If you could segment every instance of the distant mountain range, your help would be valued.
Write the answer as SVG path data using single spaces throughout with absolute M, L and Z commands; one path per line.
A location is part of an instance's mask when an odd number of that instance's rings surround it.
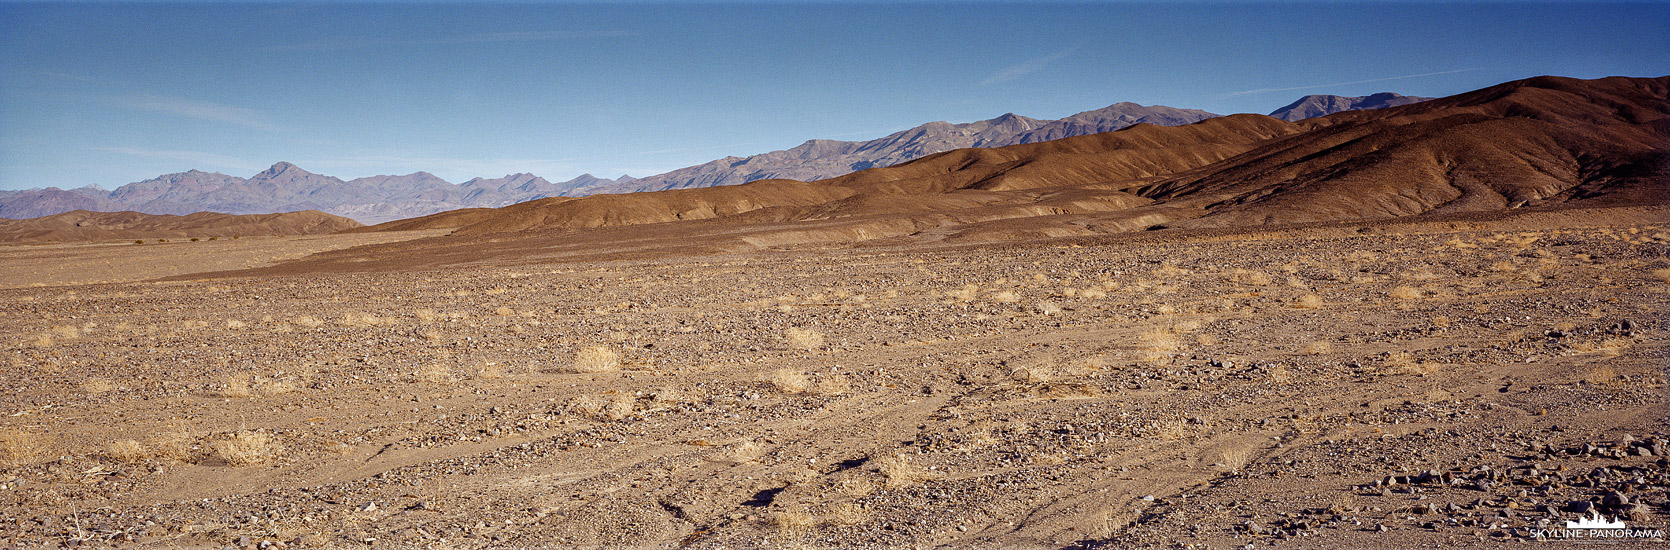
M 384 175 L 346 180 L 308 172 L 285 161 L 249 178 L 192 170 L 124 185 L 111 192 L 95 186 L 67 190 L 52 188 L 0 192 L 0 218 L 25 219 L 73 211 L 124 211 L 177 215 L 208 211 L 230 214 L 253 214 L 315 210 L 372 224 L 466 208 L 493 208 L 549 197 L 713 187 L 766 179 L 821 180 L 875 167 L 890 166 L 946 151 L 972 147 L 991 148 L 1114 131 L 1135 125 L 1181 126 L 1220 116 L 1206 111 L 1125 102 L 1055 120 L 1042 120 L 1011 114 L 972 123 L 931 122 L 869 141 L 811 140 L 794 148 L 744 157 L 729 157 L 640 179 L 624 175 L 614 180 L 585 174 L 565 182 L 553 183 L 532 174 L 520 173 L 492 179 L 476 178 L 457 185 L 425 172 L 394 176 Z M 1415 102 L 1425 99 L 1386 93 L 1362 97 L 1308 96 L 1272 114 L 1286 120 Z
M 1308 95 L 1271 113 L 1270 116 L 1289 121 L 1296 121 L 1346 111 L 1377 109 L 1410 104 L 1429 100 L 1434 98 L 1401 95 L 1387 91 L 1366 96 L 1348 97 L 1329 95 Z

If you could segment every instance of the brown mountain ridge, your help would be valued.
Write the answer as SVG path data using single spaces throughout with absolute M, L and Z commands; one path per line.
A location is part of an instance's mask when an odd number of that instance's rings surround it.
M 1598 206 L 1663 201 L 1668 194 L 1666 160 L 1670 153 L 1670 77 L 1584 80 L 1543 76 L 1420 103 L 1369 111 L 1351 111 L 1295 122 L 1246 113 L 1174 127 L 1139 124 L 1120 131 L 988 149 L 962 149 L 820 181 L 766 180 L 738 186 L 533 201 L 499 209 L 405 221 L 401 227 L 457 227 L 456 236 L 625 226 L 699 220 L 722 224 L 801 223 L 792 232 L 825 227 L 807 240 L 861 240 L 886 237 L 1007 239 L 1027 235 L 1087 235 L 1144 229 L 1249 226 L 1370 219 L 1564 205 Z M 779 242 L 755 236 L 753 242 Z
M 156 215 L 129 211 L 117 212 L 97 212 L 78 210 L 48 216 L 20 220 L 0 219 L 0 242 L 12 243 L 87 241 L 123 239 L 301 235 L 335 233 L 362 226 L 353 220 L 316 211 L 304 211 L 274 214 L 237 215 L 203 212 L 186 215 Z

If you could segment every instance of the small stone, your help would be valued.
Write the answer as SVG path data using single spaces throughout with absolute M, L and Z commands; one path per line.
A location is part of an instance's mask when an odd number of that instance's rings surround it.
M 1589 512 L 1593 507 L 1593 503 L 1586 500 L 1575 500 L 1567 503 L 1564 508 L 1564 511 L 1576 514 L 1583 514 Z

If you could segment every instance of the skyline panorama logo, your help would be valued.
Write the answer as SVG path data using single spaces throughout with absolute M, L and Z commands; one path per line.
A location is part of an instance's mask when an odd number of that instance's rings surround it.
M 1637 528 L 1632 529 L 1616 516 L 1610 519 L 1601 516 L 1598 511 L 1591 509 L 1589 517 L 1581 517 L 1575 521 L 1565 521 L 1565 529 L 1535 529 L 1530 532 L 1532 538 L 1540 540 L 1570 540 L 1583 539 L 1600 541 L 1651 540 L 1664 541 L 1665 535 L 1662 529 Z

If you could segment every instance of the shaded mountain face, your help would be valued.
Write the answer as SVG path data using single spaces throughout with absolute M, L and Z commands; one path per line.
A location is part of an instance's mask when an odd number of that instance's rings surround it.
M 813 182 L 766 180 L 744 185 L 635 194 L 546 199 L 444 219 L 431 217 L 429 227 L 458 227 L 456 235 L 477 235 L 506 232 L 653 225 L 674 233 L 699 230 L 736 235 L 748 246 L 892 238 L 1002 241 L 1160 229 L 1242 227 L 1506 211 L 1516 209 L 1670 203 L 1670 77 L 1585 80 L 1539 76 L 1450 97 L 1382 109 L 1352 111 L 1293 123 L 1264 115 L 1232 115 L 1181 127 L 1142 125 L 1118 131 L 1006 147 L 958 149 L 894 166 Z M 754 229 L 710 229 L 750 224 Z
M 994 147 L 1043 141 L 1116 130 L 1142 123 L 1170 126 L 1184 125 L 1219 116 L 1209 112 L 1160 106 L 1144 106 L 1127 102 L 1053 121 L 1038 120 L 1010 113 L 993 119 L 959 124 L 932 122 L 869 141 L 810 140 L 794 148 L 744 157 L 730 157 L 628 182 L 578 187 L 563 191 L 564 196 L 684 189 L 731 185 L 766 179 L 785 179 L 808 181 L 830 178 L 870 168 L 890 166 L 940 152 L 969 147 Z
M 1295 121 L 1322 116 L 1344 111 L 1378 109 L 1410 104 L 1428 100 L 1433 98 L 1401 95 L 1389 92 L 1382 92 L 1367 96 L 1347 97 L 1328 95 L 1308 95 L 1271 113 L 1270 116 L 1290 121 Z

